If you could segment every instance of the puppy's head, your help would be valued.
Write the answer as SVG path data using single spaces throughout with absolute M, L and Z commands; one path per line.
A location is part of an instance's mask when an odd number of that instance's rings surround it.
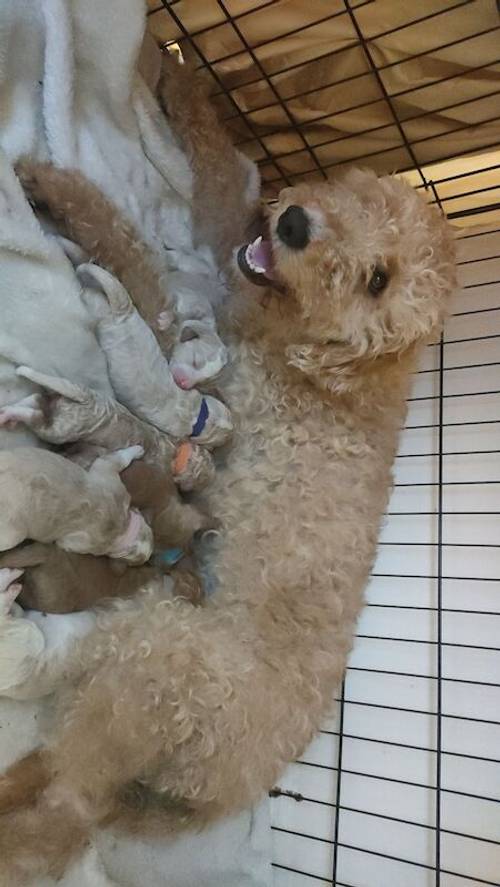
M 240 270 L 255 283 L 266 282 L 281 292 L 281 315 L 291 318 L 287 331 L 290 361 L 328 386 L 339 367 L 355 361 L 372 361 L 383 355 L 402 353 L 437 330 L 445 313 L 447 299 L 455 283 L 454 248 L 449 228 L 436 209 L 427 205 L 412 187 L 399 179 L 387 176 L 379 178 L 371 171 L 351 170 L 335 183 L 300 186 L 283 190 L 276 205 L 269 210 L 269 236 L 267 240 L 258 239 L 240 249 L 238 259 Z
M 127 562 L 131 564 L 143 564 L 150 558 L 153 548 L 153 535 L 149 526 L 140 513 L 134 509 L 130 509 L 126 530 L 115 539 L 107 552 L 108 556 L 119 559 L 122 558 Z

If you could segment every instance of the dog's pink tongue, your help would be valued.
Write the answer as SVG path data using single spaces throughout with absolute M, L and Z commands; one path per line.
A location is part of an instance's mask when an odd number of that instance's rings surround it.
M 274 274 L 274 265 L 271 241 L 262 239 L 258 245 L 256 244 L 252 245 L 252 258 L 255 264 L 263 268 L 266 276 L 272 278 Z

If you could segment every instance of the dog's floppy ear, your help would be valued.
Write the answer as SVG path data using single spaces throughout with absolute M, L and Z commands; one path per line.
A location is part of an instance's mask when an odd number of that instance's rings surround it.
M 322 388 L 336 395 L 356 394 L 365 391 L 369 380 L 375 381 L 379 374 L 396 365 L 402 357 L 400 353 L 383 354 L 376 356 L 369 355 L 347 343 L 334 342 L 323 344 L 307 344 L 290 346 L 287 350 L 288 362 L 309 377 Z

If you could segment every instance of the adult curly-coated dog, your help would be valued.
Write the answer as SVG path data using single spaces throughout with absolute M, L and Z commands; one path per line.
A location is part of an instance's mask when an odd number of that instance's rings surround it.
M 62 697 L 57 727 L 45 750 L 16 765 L 0 782 L 0 874 L 12 885 L 29 876 L 61 872 L 71 857 L 81 849 L 94 825 L 114 821 L 132 827 L 191 828 L 250 805 L 274 785 L 286 764 L 300 756 L 320 726 L 340 683 L 376 550 L 377 538 L 391 483 L 391 473 L 409 385 L 419 348 L 439 327 L 455 279 L 453 242 L 444 219 L 401 180 L 354 169 L 333 183 L 285 189 L 269 213 L 268 236 L 239 250 L 240 269 L 256 283 L 269 283 L 279 294 L 262 306 L 258 287 L 240 281 L 224 313 L 232 364 L 219 384 L 237 422 L 234 444 L 210 492 L 210 508 L 221 523 L 220 541 L 209 565 L 218 590 L 201 609 L 180 600 L 165 601 L 151 589 L 103 614 L 97 627 L 70 652 L 81 671 L 81 680 Z M 60 682 L 64 662 L 55 662 L 54 683 Z

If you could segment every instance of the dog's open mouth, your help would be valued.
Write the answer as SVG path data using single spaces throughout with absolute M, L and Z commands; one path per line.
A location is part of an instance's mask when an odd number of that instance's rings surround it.
M 237 260 L 239 268 L 244 275 L 254 284 L 264 286 L 276 286 L 272 244 L 270 240 L 265 239 L 260 235 L 252 242 L 244 245 L 239 248 L 237 255 Z

